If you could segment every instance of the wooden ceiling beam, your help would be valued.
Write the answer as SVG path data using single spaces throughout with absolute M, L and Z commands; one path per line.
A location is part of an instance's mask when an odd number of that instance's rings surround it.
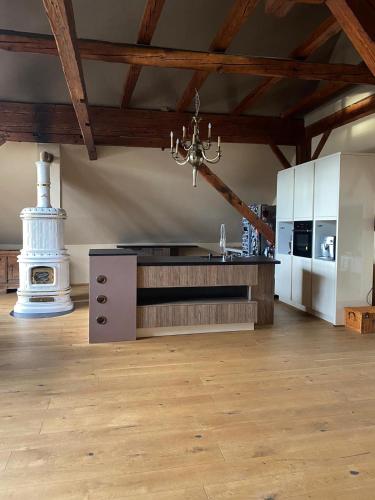
M 202 71 L 234 74 L 270 76 L 316 80 L 338 81 L 355 84 L 375 84 L 375 78 L 368 69 L 361 66 L 342 64 L 310 63 L 286 59 L 230 55 L 224 54 L 132 45 L 90 40 L 79 40 L 78 45 L 82 58 L 93 60 L 160 67 L 183 69 L 192 69 Z M 8 32 L 0 31 L 0 49 L 57 55 L 56 46 L 52 37 L 20 34 L 15 35 Z
M 326 4 L 338 21 L 342 28 L 374 76 L 375 74 L 375 4 L 373 0 L 326 0 Z
M 255 8 L 258 0 L 236 0 L 233 4 L 223 24 L 216 35 L 209 48 L 210 52 L 224 53 L 227 49 L 238 32 Z M 195 90 L 200 88 L 209 76 L 209 72 L 205 71 L 196 71 L 192 77 L 184 92 L 176 106 L 176 111 L 183 111 L 188 108 L 195 94 Z
M 210 72 L 204 71 L 195 71 L 185 90 L 176 105 L 176 111 L 180 112 L 185 110 L 189 107 L 194 95 L 196 90 L 199 90 L 206 80 Z
M 170 130 L 179 130 L 191 120 L 191 113 L 183 113 L 159 111 L 128 109 L 126 113 L 119 108 L 92 106 L 90 110 L 93 134 L 97 144 L 134 145 L 145 147 L 168 147 Z M 24 140 L 25 134 L 33 141 L 40 142 L 49 142 L 49 136 L 65 136 L 75 143 L 79 142 L 80 130 L 76 120 L 72 106 L 68 105 L 46 104 L 33 104 L 0 102 L 0 135 L 10 140 Z M 302 120 L 284 120 L 278 117 L 254 116 L 243 116 L 235 117 L 223 114 L 203 114 L 201 119 L 206 123 L 211 122 L 216 133 L 222 137 L 223 142 L 267 144 L 271 142 L 283 145 L 294 145 L 299 142 L 304 135 L 304 125 Z M 62 139 L 54 142 L 64 142 Z
M 306 127 L 306 133 L 308 137 L 313 137 L 322 134 L 326 132 L 365 117 L 371 114 L 375 113 L 375 94 L 361 100 L 338 111 Z
M 232 114 L 235 115 L 241 115 L 257 102 L 269 91 L 282 79 L 278 77 L 270 77 L 265 79 L 257 86 L 247 94 L 237 106 L 233 109 Z
M 153 36 L 159 19 L 165 2 L 165 0 L 147 0 L 140 25 L 137 41 L 137 44 L 150 45 Z M 131 65 L 129 69 L 125 84 L 121 107 L 126 108 L 128 107 L 141 71 L 142 66 Z
M 279 17 L 283 17 L 298 3 L 300 3 L 316 5 L 324 3 L 325 0 L 266 0 L 265 12 L 268 14 L 272 14 Z
M 90 120 L 87 97 L 82 68 L 79 51 L 77 44 L 73 9 L 71 0 L 43 0 L 44 7 L 46 11 L 55 40 L 58 53 L 62 66 L 68 88 L 85 144 L 87 148 L 90 160 L 95 160 L 97 156 Z
M 332 131 L 333 130 L 326 130 L 328 131 L 324 132 L 313 154 L 311 159 L 314 160 L 318 159 L 330 135 Z
M 292 165 L 290 163 L 283 153 L 277 145 L 273 143 L 270 143 L 269 145 L 276 157 L 284 168 L 285 169 L 291 168 Z
M 288 0 L 268 0 L 266 1 L 265 10 L 266 14 L 276 15 L 276 16 L 280 17 L 284 17 L 290 10 L 293 7 L 294 3 Z
M 327 42 L 330 38 L 338 33 L 340 29 L 339 24 L 333 16 L 330 16 L 317 27 L 313 32 L 302 44 L 292 51 L 289 57 L 293 59 L 301 60 L 305 60 L 319 48 Z M 277 84 L 282 78 L 273 77 L 266 79 L 262 82 L 245 97 L 234 109 L 232 113 L 235 114 L 240 114 L 247 110 Z
M 281 114 L 281 118 L 288 118 L 311 111 L 321 106 L 340 93 L 353 87 L 349 84 L 340 82 L 326 82 L 311 93 L 301 99 L 295 104 L 285 110 Z
M 296 146 L 296 165 L 302 164 L 307 162 L 311 160 L 311 156 L 312 142 L 311 137 L 307 137 L 305 133 L 305 136 L 301 142 Z
M 199 167 L 198 172 L 223 198 L 255 227 L 271 244 L 275 244 L 275 235 L 272 229 L 251 210 L 248 207 L 226 184 L 205 164 L 204 164 Z
M 301 60 L 305 60 L 315 52 L 334 36 L 339 33 L 341 29 L 339 24 L 336 19 L 332 16 L 328 16 L 311 34 L 306 40 L 293 51 L 291 52 L 289 57 L 294 59 Z

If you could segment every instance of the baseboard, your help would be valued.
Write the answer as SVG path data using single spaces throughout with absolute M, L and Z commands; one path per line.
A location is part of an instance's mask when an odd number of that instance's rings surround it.
M 312 309 L 309 309 L 308 312 L 313 315 L 330 323 L 334 326 L 345 326 L 342 324 L 336 324 L 333 317 L 332 319 L 332 317 L 319 312 Z
M 306 306 L 301 305 L 283 297 L 279 296 L 279 301 L 284 303 L 295 308 L 304 312 L 309 312 Z
M 279 301 L 284 303 L 299 310 L 307 313 L 317 317 L 332 324 L 334 326 L 343 326 L 343 325 L 335 323 L 334 318 L 314 310 L 310 308 L 294 302 L 288 299 L 282 298 L 284 297 L 279 297 Z

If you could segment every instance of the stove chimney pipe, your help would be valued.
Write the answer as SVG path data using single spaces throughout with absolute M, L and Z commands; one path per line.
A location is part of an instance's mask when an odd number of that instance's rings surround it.
M 51 208 L 50 197 L 50 165 L 54 159 L 53 155 L 47 152 L 42 152 L 40 156 L 40 161 L 36 162 L 37 168 L 37 207 L 42 208 Z

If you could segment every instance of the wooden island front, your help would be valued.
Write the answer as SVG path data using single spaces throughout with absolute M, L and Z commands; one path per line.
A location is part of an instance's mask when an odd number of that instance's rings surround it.
M 90 342 L 101 342 L 129 340 L 147 336 L 245 330 L 254 330 L 254 325 L 273 324 L 274 278 L 276 260 L 261 257 L 235 258 L 223 261 L 220 257 L 151 257 L 139 256 L 120 249 L 90 250 L 90 321 L 89 334 Z

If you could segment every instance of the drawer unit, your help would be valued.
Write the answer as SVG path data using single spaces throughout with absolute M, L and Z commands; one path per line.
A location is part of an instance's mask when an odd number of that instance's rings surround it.
M 258 266 L 254 265 L 220 265 L 164 266 L 142 266 L 138 267 L 137 283 L 139 288 L 172 287 L 203 286 L 245 285 L 252 286 L 257 285 L 258 273 Z
M 10 289 L 17 289 L 19 285 L 19 268 L 17 258 L 19 254 L 19 250 L 0 250 L 0 293 L 3 292 L 3 293 Z
M 191 303 L 164 304 L 141 306 L 137 306 L 137 328 L 152 328 L 177 326 L 204 325 L 242 323 L 255 323 L 257 319 L 257 303 L 254 301 L 244 301 L 235 302 Z
M 90 343 L 136 340 L 136 294 L 137 286 L 136 281 L 137 259 L 136 255 L 118 255 L 104 256 L 96 255 L 90 257 L 90 298 L 89 327 L 89 339 Z

